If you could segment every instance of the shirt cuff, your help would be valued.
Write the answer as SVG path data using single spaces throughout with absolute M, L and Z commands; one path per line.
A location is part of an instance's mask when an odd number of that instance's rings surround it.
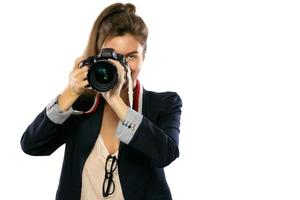
M 130 108 L 126 114 L 126 116 L 124 122 L 119 122 L 118 126 L 116 130 L 116 135 L 123 143 L 128 144 L 129 144 L 135 133 L 140 124 L 141 124 L 143 116 L 139 113 Z
M 68 108 L 70 109 L 66 111 L 62 111 L 59 109 L 58 102 L 58 97 L 57 97 L 54 99 L 47 105 L 46 110 L 46 114 L 51 121 L 57 124 L 63 124 L 66 120 L 73 112 L 73 108 Z

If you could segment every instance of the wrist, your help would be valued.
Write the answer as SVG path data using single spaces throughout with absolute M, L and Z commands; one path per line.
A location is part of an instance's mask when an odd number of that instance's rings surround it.
M 114 96 L 116 97 L 111 97 L 108 103 L 110 107 L 114 110 L 121 122 L 122 120 L 122 123 L 125 119 L 127 112 L 129 108 L 128 107 L 120 96 Z
M 80 95 L 77 94 L 73 92 L 71 88 L 68 85 L 65 89 L 60 95 L 58 99 L 58 105 L 60 110 L 63 111 L 67 111 L 70 107 L 71 109 L 72 104 L 77 100 Z
M 74 91 L 71 87 L 72 86 L 68 85 L 67 86 L 63 92 L 64 93 L 68 95 L 68 96 L 72 98 L 76 98 L 76 99 L 81 95 L 75 92 Z
M 121 101 L 123 101 L 120 96 L 110 96 L 107 100 L 108 104 L 112 107 L 116 105 L 121 103 Z

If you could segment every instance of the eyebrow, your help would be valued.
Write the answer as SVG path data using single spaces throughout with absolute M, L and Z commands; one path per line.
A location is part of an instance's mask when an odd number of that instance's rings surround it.
M 139 53 L 138 51 L 133 51 L 131 52 L 126 54 L 125 56 L 126 56 Z

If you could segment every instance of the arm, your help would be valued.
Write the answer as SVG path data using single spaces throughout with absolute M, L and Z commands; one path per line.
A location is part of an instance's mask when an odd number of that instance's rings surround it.
M 158 110 L 159 113 L 154 122 L 141 115 L 128 107 L 120 96 L 124 82 L 125 84 L 125 73 L 123 68 L 120 63 L 113 60 L 110 61 L 116 65 L 118 72 L 118 83 L 112 90 L 101 93 L 109 105 L 114 111 L 120 120 L 116 132 L 117 137 L 124 143 L 143 153 L 150 161 L 154 166 L 161 167 L 167 166 L 169 164 L 179 156 L 178 141 L 180 121 L 182 102 L 179 96 L 175 93 L 167 93 L 161 96 L 162 99 L 159 99 Z
M 79 69 L 79 63 L 85 58 L 81 57 L 76 60 L 74 66 L 70 74 L 69 78 L 69 82 L 65 90 L 47 106 L 47 108 L 42 111 L 29 126 L 23 135 L 21 139 L 21 146 L 24 152 L 31 155 L 49 155 L 53 152 L 66 141 L 67 137 L 67 133 L 66 129 L 69 121 L 72 119 L 71 115 L 73 111 L 72 107 L 73 103 L 77 100 L 79 96 L 85 92 L 90 91 L 85 87 L 88 83 L 86 79 L 87 72 L 88 68 L 86 66 Z
M 182 102 L 179 96 L 175 93 L 171 93 L 161 101 L 162 108 L 156 123 L 152 122 L 144 116 L 141 117 L 141 121 L 139 122 L 138 118 L 139 113 L 134 114 L 136 115 L 132 119 L 130 112 L 136 112 L 131 110 L 129 113 L 127 113 L 125 121 L 130 118 L 128 121 L 134 123 L 128 123 L 134 126 L 129 128 L 120 122 L 117 129 L 117 135 L 121 141 L 127 144 L 137 150 L 141 152 L 148 157 L 152 164 L 157 167 L 164 167 L 168 165 L 179 156 L 179 148 L 178 150 L 179 136 L 180 118 L 181 112 Z M 136 119 L 136 123 L 131 120 Z
M 28 127 L 23 135 L 21 139 L 21 144 L 22 150 L 26 153 L 30 155 L 50 155 L 60 146 L 66 141 L 67 135 L 65 130 L 66 126 L 66 121 L 70 116 L 72 112 L 72 108 L 65 112 L 60 111 L 57 102 L 57 98 L 55 98 L 35 119 Z

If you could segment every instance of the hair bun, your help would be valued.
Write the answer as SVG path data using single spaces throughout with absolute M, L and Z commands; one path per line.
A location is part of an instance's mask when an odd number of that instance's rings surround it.
M 128 3 L 124 5 L 124 8 L 126 12 L 133 14 L 135 14 L 136 10 L 135 6 L 133 4 L 129 3 Z

